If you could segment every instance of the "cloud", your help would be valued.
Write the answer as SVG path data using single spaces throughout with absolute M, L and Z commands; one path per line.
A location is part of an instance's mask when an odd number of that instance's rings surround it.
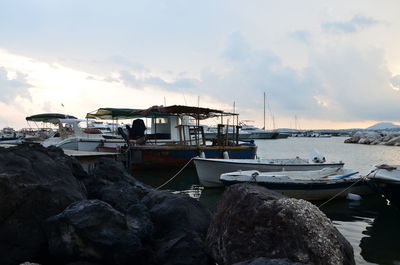
M 341 22 L 327 22 L 322 24 L 322 28 L 324 31 L 331 32 L 353 33 L 369 27 L 379 23 L 378 21 L 372 18 L 361 15 L 355 15 L 352 19 L 347 21 Z
M 199 81 L 193 78 L 188 78 L 180 76 L 176 77 L 173 81 L 168 81 L 161 77 L 155 75 L 151 75 L 142 77 L 139 75 L 126 70 L 120 70 L 119 73 L 119 79 L 114 78 L 106 79 L 109 81 L 114 81 L 119 80 L 127 86 L 135 88 L 139 88 L 152 87 L 161 88 L 169 90 L 173 90 L 182 89 L 191 90 L 197 87 Z
M 5 67 L 0 67 L 0 101 L 5 103 L 9 103 L 13 101 L 17 96 L 31 100 L 31 96 L 28 88 L 33 87 L 26 80 L 27 77 L 28 76 L 18 71 L 14 79 L 8 79 L 8 73 Z
M 305 30 L 296 30 L 289 33 L 289 36 L 294 39 L 302 42 L 307 43 L 310 41 L 310 32 L 309 32 Z
M 399 84 L 400 77 L 392 78 L 386 64 L 384 51 L 374 48 L 363 50 L 346 43 L 341 45 L 329 46 L 310 52 L 308 59 L 308 66 L 301 70 L 285 65 L 279 56 L 268 50 L 254 50 L 239 33 L 235 33 L 235 38 L 229 37 L 228 51 L 221 52 L 226 58 L 224 71 L 218 72 L 207 69 L 203 71 L 197 90 L 200 93 L 215 97 L 222 102 L 233 102 L 245 109 L 262 109 L 262 93 L 265 91 L 274 112 L 281 116 L 292 117 L 296 115 L 309 119 L 316 119 L 337 121 L 382 120 L 398 120 L 400 94 L 389 86 L 391 80 L 395 85 Z
M 400 88 L 400 75 L 397 75 L 393 76 L 390 80 L 391 85 L 397 90 L 399 90 Z

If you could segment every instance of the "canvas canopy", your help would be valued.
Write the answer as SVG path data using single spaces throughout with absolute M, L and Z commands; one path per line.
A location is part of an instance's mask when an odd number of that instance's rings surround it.
M 52 122 L 56 121 L 60 119 L 77 119 L 76 117 L 69 115 L 62 114 L 58 113 L 46 113 L 42 114 L 39 114 L 26 117 L 27 122 L 28 121 L 47 122 Z
M 92 113 L 88 113 L 86 116 L 87 119 L 98 119 L 109 120 L 126 119 L 130 119 L 132 118 L 132 114 L 138 111 L 140 111 L 140 109 L 120 108 L 100 108 Z
M 207 108 L 196 107 L 177 105 L 173 105 L 171 106 L 153 106 L 147 109 L 142 110 L 136 109 L 125 109 L 103 108 L 98 109 L 95 113 L 88 113 L 86 118 L 105 119 L 123 119 L 146 118 L 153 118 L 166 117 L 180 115 L 186 115 L 201 120 L 221 116 L 226 116 L 239 115 L 235 113 L 230 113 L 219 110 Z

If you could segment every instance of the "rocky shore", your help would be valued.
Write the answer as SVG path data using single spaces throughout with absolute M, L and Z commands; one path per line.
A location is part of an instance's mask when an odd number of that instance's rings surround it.
M 400 146 L 400 132 L 382 131 L 383 132 L 369 131 L 358 131 L 351 138 L 344 140 L 346 141 L 343 142 L 348 143 L 367 144 L 374 145 Z
M 214 216 L 196 200 L 186 195 L 156 190 L 139 182 L 126 172 L 122 165 L 110 159 L 102 159 L 96 165 L 93 174 L 87 174 L 76 160 L 65 155 L 61 149 L 27 145 L 0 149 L 0 264 L 11 265 L 24 263 L 81 265 L 176 264 L 206 265 L 211 264 L 253 264 L 355 264 L 352 247 L 318 208 L 306 201 L 287 198 L 264 188 L 248 184 L 231 186 L 226 190 Z

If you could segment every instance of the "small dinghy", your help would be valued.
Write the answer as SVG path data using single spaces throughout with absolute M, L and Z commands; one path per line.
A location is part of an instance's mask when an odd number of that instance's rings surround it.
M 377 192 L 382 195 L 394 205 L 400 209 L 400 165 L 388 165 L 384 164 L 376 166 L 376 169 L 371 172 L 367 177 L 372 188 Z
M 290 197 L 309 200 L 320 200 L 329 199 L 335 196 L 340 197 L 346 197 L 348 193 L 353 193 L 363 195 L 371 193 L 370 189 L 365 183 L 357 171 L 339 168 L 324 168 L 320 170 L 306 171 L 292 171 L 270 172 L 260 172 L 256 170 L 240 171 L 222 174 L 219 180 L 226 185 L 242 183 L 255 183 Z

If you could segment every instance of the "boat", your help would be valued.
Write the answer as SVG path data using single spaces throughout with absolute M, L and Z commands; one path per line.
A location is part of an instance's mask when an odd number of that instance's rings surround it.
M 216 126 L 212 126 L 202 125 L 204 129 L 204 135 L 206 140 L 210 140 L 211 141 L 216 138 L 219 133 L 222 134 L 227 134 L 229 138 L 229 139 L 234 140 L 234 137 L 236 137 L 236 132 L 234 132 L 234 127 L 231 126 L 227 127 L 229 131 L 228 132 L 224 131 L 218 132 L 218 127 Z M 240 125 L 239 130 L 239 140 L 246 140 L 251 139 L 251 135 L 253 135 L 249 132 L 244 130 L 243 131 Z
M 309 162 L 307 159 L 303 159 L 298 157 L 290 159 L 218 159 L 195 157 L 194 162 L 199 180 L 200 184 L 205 187 L 222 187 L 223 185 L 219 179 L 220 175 L 227 172 L 242 170 L 258 170 L 263 172 L 286 171 L 293 171 L 316 170 L 327 167 L 342 168 L 344 164 L 343 162 L 324 162 L 323 160 L 313 159 L 313 162 Z
M 390 203 L 400 209 L 400 165 L 388 165 L 382 164 L 384 165 L 378 165 L 371 173 L 366 176 L 370 180 L 369 182 L 372 188 L 377 192 L 386 198 Z
M 4 127 L 0 132 L 0 141 L 10 140 L 14 140 L 18 138 L 17 132 L 12 128 L 10 127 Z
M 65 150 L 88 151 L 94 152 L 97 151 L 99 146 L 108 146 L 116 148 L 127 144 L 122 137 L 119 139 L 106 139 L 101 132 L 101 131 L 96 128 L 81 128 L 79 124 L 82 122 L 89 122 L 86 120 L 78 119 L 74 116 L 57 113 L 45 113 L 43 114 L 38 114 L 26 117 L 27 122 L 38 122 L 46 124 L 46 128 L 39 129 L 34 135 L 27 135 L 24 140 L 40 142 L 44 147 L 54 146 L 59 147 Z M 48 128 L 54 126 L 58 127 L 58 129 Z
M 122 112 L 117 109 L 102 108 L 92 113 L 88 113 L 86 118 L 95 119 L 134 119 L 127 135 L 123 135 L 127 143 L 127 150 L 121 150 L 125 156 L 125 163 L 129 169 L 144 169 L 181 167 L 188 163 L 192 158 L 202 154 L 210 158 L 223 158 L 226 153 L 230 158 L 241 159 L 255 159 L 257 147 L 253 142 L 240 142 L 237 132 L 240 126 L 236 125 L 230 125 L 235 127 L 235 135 L 231 138 L 222 132 L 228 125 L 223 124 L 223 118 L 229 116 L 237 117 L 238 113 L 230 113 L 219 110 L 206 108 L 177 105 L 170 106 L 154 106 L 147 109 L 139 110 L 128 112 Z M 211 142 L 207 142 L 204 136 L 204 129 L 200 125 L 200 121 L 205 119 L 219 117 L 221 121 L 217 135 Z M 150 120 L 151 125 L 150 133 L 146 133 L 147 129 L 143 119 Z M 121 130 L 121 134 L 125 133 Z
M 361 195 L 365 195 L 372 192 L 365 182 L 362 176 L 358 175 L 358 172 L 353 170 L 340 168 L 323 168 L 323 169 L 311 171 L 291 171 L 269 172 L 261 172 L 257 170 L 239 171 L 221 174 L 220 181 L 226 185 L 230 185 L 242 183 L 253 183 L 275 191 L 289 197 L 308 200 L 324 200 L 339 197 L 345 197 L 350 193 Z

